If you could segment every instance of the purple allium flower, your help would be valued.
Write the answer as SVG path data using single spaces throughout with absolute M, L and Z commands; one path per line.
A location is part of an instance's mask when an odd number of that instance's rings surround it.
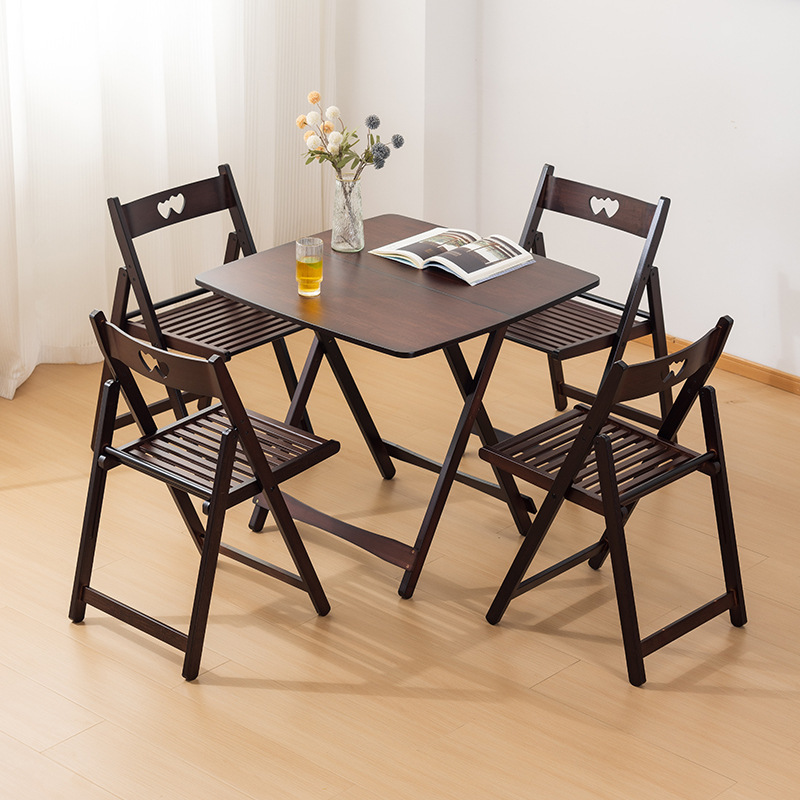
M 396 134 L 391 137 L 391 141 L 394 148 L 398 149 L 402 147 L 404 143 L 404 138 L 401 134 Z
M 379 117 L 373 114 L 368 116 L 365 121 L 365 124 L 368 129 L 373 130 L 378 128 L 380 124 L 380 121 Z
M 381 142 L 377 142 L 377 143 L 373 145 L 372 150 L 373 159 L 377 159 L 384 161 L 388 158 L 391 152 L 389 148 L 386 144 Z

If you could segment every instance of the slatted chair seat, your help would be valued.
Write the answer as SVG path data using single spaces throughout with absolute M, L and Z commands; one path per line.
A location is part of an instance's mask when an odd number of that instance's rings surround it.
M 302 330 L 300 325 L 276 316 L 269 315 L 225 297 L 211 294 L 205 294 L 194 300 L 168 307 L 158 312 L 157 317 L 164 343 L 168 348 L 199 355 L 213 353 L 218 353 L 227 359 L 268 342 L 284 337 Z M 126 330 L 134 337 L 149 339 L 149 335 L 143 316 L 138 311 L 127 318 Z
M 210 500 L 214 492 L 214 483 L 224 433 L 234 426 L 221 404 L 217 404 L 170 424 L 151 435 L 143 437 L 118 448 L 106 447 L 106 456 L 151 473 L 156 473 L 204 500 Z M 249 410 L 248 418 L 275 479 L 280 482 L 300 473 L 315 463 L 338 451 L 337 443 L 294 428 Z M 233 505 L 239 503 L 243 494 L 248 498 L 256 495 L 260 489 L 255 488 L 258 480 L 239 441 L 236 448 L 229 490 Z
M 484 453 L 485 460 L 516 476 L 544 489 L 549 489 L 553 484 L 586 420 L 590 407 L 579 405 L 573 409 L 541 425 L 505 440 Z M 611 444 L 619 493 L 626 500 L 643 495 L 654 482 L 688 464 L 695 462 L 699 454 L 689 449 L 665 440 L 620 418 L 609 417 L 597 435 L 607 436 Z M 565 494 L 565 499 L 599 514 L 603 514 L 603 500 L 595 451 L 590 450 Z
M 505 336 L 509 340 L 558 357 L 563 351 L 570 349 L 574 355 L 582 355 L 582 348 L 587 353 L 612 347 L 621 321 L 621 314 L 582 301 L 571 299 L 510 325 Z M 632 326 L 630 338 L 634 340 L 651 332 L 650 320 L 637 318 Z
M 644 657 L 727 610 L 735 627 L 747 622 L 718 410 L 714 390 L 705 384 L 724 347 L 733 320 L 724 316 L 704 338 L 677 353 L 632 366 L 617 360 L 600 386 L 593 406 L 579 405 L 566 413 L 479 451 L 480 456 L 500 471 L 542 488 L 547 492 L 485 617 L 492 624 L 499 622 L 511 600 L 585 562 L 597 570 L 610 554 L 629 680 L 637 686 L 645 682 Z M 726 592 L 642 639 L 640 634 L 626 542 L 627 525 L 640 499 L 696 471 L 710 477 Z M 602 516 L 606 527 L 600 539 L 581 550 L 527 577 L 526 572 L 565 501 L 572 502 Z M 681 390 L 657 432 L 643 429 L 610 413 L 622 403 L 651 396 L 682 383 Z M 706 449 L 700 453 L 675 443 L 675 436 L 698 397 L 700 402 Z
M 642 250 L 625 302 L 593 293 L 586 293 L 516 322 L 509 327 L 506 338 L 546 354 L 555 408 L 565 410 L 570 398 L 591 404 L 596 396 L 596 387 L 573 385 L 564 378 L 564 362 L 575 357 L 606 350 L 608 354 L 603 373 L 603 378 L 615 362 L 623 357 L 627 342 L 647 336 L 651 340 L 655 357 L 666 356 L 667 348 L 658 270 L 654 263 L 671 201 L 663 196 L 654 204 L 604 189 L 554 176 L 554 166 L 545 164 L 541 174 L 520 239 L 519 244 L 534 255 L 548 256 L 541 224 L 545 212 L 555 213 L 617 230 L 643 240 Z M 665 388 L 659 395 L 660 414 L 621 404 L 615 409 L 616 413 L 657 429 L 671 406 L 672 396 Z
M 92 465 L 69 615 L 74 622 L 81 622 L 90 605 L 184 652 L 183 676 L 190 681 L 198 675 L 218 556 L 223 555 L 307 593 L 318 615 L 328 614 L 330 606 L 302 541 L 279 485 L 337 452 L 340 444 L 244 408 L 228 372 L 225 359 L 219 354 L 198 358 L 158 348 L 106 321 L 102 312 L 95 311 L 91 318 L 109 378 L 103 384 L 95 426 Z M 108 473 L 119 467 L 127 467 L 166 484 L 201 559 L 188 629 L 186 633 L 97 589 L 92 580 L 93 564 Z M 222 530 L 227 509 L 259 496 L 270 510 L 296 569 L 295 573 L 222 542 Z M 218 398 L 218 402 L 159 427 L 139 385 L 148 382 L 201 397 Z M 114 445 L 118 402 L 123 394 L 142 435 L 122 446 Z

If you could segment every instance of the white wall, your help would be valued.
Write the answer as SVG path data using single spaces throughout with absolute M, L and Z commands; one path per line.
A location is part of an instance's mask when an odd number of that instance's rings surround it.
M 724 312 L 736 320 L 728 352 L 795 374 L 800 374 L 800 273 L 794 193 L 800 166 L 800 3 L 783 0 L 677 0 L 661 4 L 624 0 L 572 0 L 560 3 L 503 0 L 484 4 L 482 82 L 484 137 L 481 224 L 492 229 L 519 212 L 529 200 L 530 188 L 544 161 L 554 164 L 559 174 L 645 198 L 671 197 L 672 205 L 659 255 L 668 331 L 682 338 L 693 338 Z M 575 242 L 576 264 L 590 263 L 594 254 L 579 240 Z M 504 160 L 494 157 L 511 137 L 517 144 Z
M 408 143 L 401 176 L 394 162 L 365 185 L 365 213 L 395 210 L 440 222 L 518 237 L 542 163 L 554 163 L 558 174 L 647 199 L 668 196 L 673 202 L 657 261 L 661 271 L 668 331 L 681 338 L 694 338 L 726 312 L 736 320 L 728 352 L 796 375 L 800 373 L 800 264 L 794 192 L 800 172 L 800 3 L 793 0 L 674 0 L 666 4 L 633 0 L 426 0 L 398 4 L 383 0 L 339 0 L 337 67 L 340 94 L 390 120 L 399 115 Z M 557 227 L 548 245 L 552 255 L 602 273 L 611 291 L 625 286 L 633 266 L 621 239 L 600 243 L 582 234 L 574 239 Z M 618 246 L 623 248 L 622 264 L 602 254 Z
M 478 187 L 482 155 L 480 147 L 481 119 L 479 114 L 481 87 L 480 19 L 482 3 L 478 0 L 440 0 L 426 3 L 425 94 L 425 174 L 424 197 L 425 218 L 442 225 L 455 225 L 477 230 L 482 200 Z
M 406 143 L 401 150 L 393 150 L 385 167 L 379 171 L 369 168 L 362 180 L 362 195 L 365 216 L 387 213 L 398 213 L 416 217 L 423 216 L 424 145 L 425 137 L 424 92 L 425 0 L 406 0 L 401 4 L 378 0 L 337 0 L 336 73 L 335 96 L 322 101 L 339 106 L 346 126 L 358 129 L 363 142 L 366 135 L 364 120 L 369 114 L 376 114 L 382 121 L 377 132 L 385 142 L 395 133 L 403 135 Z

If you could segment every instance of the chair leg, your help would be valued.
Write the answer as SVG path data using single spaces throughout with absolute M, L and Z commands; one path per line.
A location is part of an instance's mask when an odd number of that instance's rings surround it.
M 646 680 L 644 657 L 636 608 L 628 554 L 625 539 L 624 526 L 631 513 L 621 507 L 616 483 L 612 450 L 610 440 L 605 436 L 598 436 L 594 443 L 603 502 L 606 530 L 605 534 L 609 547 L 628 675 L 630 683 L 635 686 L 641 686 Z
M 254 506 L 249 523 L 249 528 L 254 532 L 259 533 L 262 531 L 268 515 L 268 510 L 256 502 L 258 498 L 254 498 Z
M 519 592 L 520 586 L 529 567 L 563 502 L 563 498 L 552 494 L 548 494 L 535 516 L 532 525 L 525 535 L 517 553 L 486 615 L 487 621 L 491 624 L 498 624 L 510 602 Z
M 549 354 L 548 353 L 547 357 L 555 408 L 560 411 L 566 410 L 568 403 L 566 394 L 563 391 L 564 380 L 563 365 L 560 359 Z
M 279 367 L 290 399 L 292 399 L 297 388 L 298 382 L 295 370 L 291 360 L 285 340 L 282 338 L 273 342 L 273 347 Z M 304 411 L 302 418 L 298 423 L 298 427 L 312 434 L 313 431 L 308 413 Z
M 207 624 L 221 540 L 226 508 L 227 492 L 230 483 L 236 450 L 236 434 L 227 430 L 222 436 L 219 460 L 208 515 L 208 521 L 202 541 L 201 556 L 191 617 L 187 636 L 185 656 L 182 675 L 188 681 L 194 680 L 198 674 Z
M 711 477 L 712 492 L 715 510 L 719 542 L 726 588 L 734 596 L 734 603 L 729 613 L 733 626 L 742 627 L 747 621 L 741 573 L 735 534 L 730 492 L 715 393 L 713 387 L 705 387 L 701 390 L 700 399 L 707 444 L 707 447 L 718 454 L 718 469 Z
M 107 469 L 100 466 L 100 458 L 104 449 L 111 441 L 113 433 L 120 391 L 119 383 L 109 379 L 103 382 L 96 413 L 95 434 L 93 446 L 93 457 L 84 516 L 69 613 L 69 618 L 76 623 L 84 620 L 86 605 L 83 596 L 83 591 L 89 584 L 92 571 L 103 500 L 107 477 Z
M 202 554 L 203 543 L 205 535 L 205 529 L 195 508 L 188 494 L 173 487 L 168 487 L 171 495 L 198 551 Z
M 636 608 L 628 554 L 624 534 L 624 525 L 622 515 L 614 515 L 613 519 L 606 519 L 607 530 L 615 589 L 629 680 L 632 685 L 640 687 L 646 680 L 643 652 Z
M 610 551 L 608 543 L 608 538 L 605 531 L 597 545 L 602 545 L 602 549 L 588 561 L 591 568 L 596 570 L 600 569 L 609 555 Z M 623 516 L 624 522 L 626 525 L 630 516 L 638 503 L 638 499 L 628 506 L 623 511 Z
M 86 608 L 86 603 L 83 598 L 83 591 L 89 584 L 91 576 L 96 548 L 104 492 L 107 479 L 107 471 L 99 466 L 95 457 L 91 472 L 81 536 L 69 612 L 69 617 L 73 622 L 78 623 L 84 619 Z
M 602 549 L 596 555 L 589 559 L 588 563 L 591 568 L 598 571 L 603 565 L 610 552 L 610 549 L 608 545 L 608 538 L 604 532 L 604 535 L 598 543 L 598 544 L 602 545 Z
M 274 485 L 265 489 L 262 496 L 266 498 L 270 510 L 293 560 L 294 564 L 315 609 L 320 616 L 325 616 L 330 610 L 330 605 L 312 563 L 279 487 Z
M 218 559 L 224 511 L 215 515 L 215 519 L 209 519 L 209 524 L 204 539 L 191 618 L 186 643 L 186 648 L 182 674 L 186 681 L 193 681 L 198 674 L 207 625 L 214 580 Z
M 667 355 L 668 351 L 659 276 L 657 267 L 652 266 L 647 286 L 648 304 L 652 322 L 652 339 L 654 358 L 659 358 Z M 672 389 L 666 389 L 659 393 L 661 419 L 665 419 L 673 403 Z

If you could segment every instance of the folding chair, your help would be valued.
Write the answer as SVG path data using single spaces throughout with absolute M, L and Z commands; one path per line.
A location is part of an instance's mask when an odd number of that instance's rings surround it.
M 339 451 L 339 444 L 246 410 L 231 380 L 223 357 L 217 354 L 206 360 L 163 350 L 127 335 L 96 310 L 90 317 L 110 376 L 104 383 L 94 439 L 93 459 L 69 616 L 75 622 L 83 621 L 87 603 L 185 652 L 183 676 L 192 681 L 198 674 L 217 561 L 220 553 L 307 592 L 316 611 L 323 616 L 331 609 L 278 485 Z M 97 590 L 90 582 L 108 471 L 123 465 L 166 484 L 201 556 L 188 634 L 182 632 Z M 220 542 L 226 509 L 262 493 L 294 562 L 296 574 Z M 204 397 L 219 398 L 220 402 L 158 428 L 138 385 L 148 380 L 177 391 L 188 391 Z M 120 391 L 124 396 L 143 435 L 121 447 L 112 444 Z M 208 517 L 204 527 L 191 497 L 199 498 Z
M 220 165 L 218 176 L 170 189 L 122 205 L 117 197 L 108 198 L 108 207 L 124 263 L 118 274 L 111 317 L 112 322 L 135 337 L 147 340 L 158 347 L 207 357 L 216 353 L 228 358 L 264 344 L 272 343 L 281 373 L 290 397 L 296 388 L 297 378 L 283 338 L 302 329 L 299 325 L 249 307 L 239 302 L 199 288 L 156 302 L 152 299 L 134 242 L 140 236 L 192 219 L 224 211 L 229 212 L 234 229 L 228 235 L 223 263 L 257 252 L 229 165 Z M 150 405 L 154 414 L 172 408 L 178 417 L 187 414 L 185 403 L 198 398 L 180 395 L 170 389 L 167 398 Z M 131 414 L 123 414 L 116 421 L 117 428 L 133 421 Z M 129 308 L 131 291 L 139 308 Z M 307 417 L 303 425 L 311 430 Z M 104 371 L 103 382 L 109 376 Z
M 630 366 L 621 361 L 615 363 L 600 388 L 594 406 L 577 405 L 573 410 L 491 447 L 481 448 L 479 456 L 501 470 L 548 491 L 488 612 L 487 620 L 494 625 L 501 619 L 510 600 L 586 561 L 596 570 L 610 553 L 630 683 L 638 686 L 645 682 L 644 657 L 727 610 L 733 625 L 742 626 L 747 622 L 718 412 L 714 389 L 704 385 L 723 349 L 733 320 L 723 316 L 715 328 L 694 344 L 669 356 Z M 640 635 L 625 536 L 626 524 L 640 499 L 696 471 L 710 476 L 726 592 L 644 639 Z M 526 579 L 528 568 L 564 501 L 572 502 L 605 517 L 605 531 L 598 542 Z M 682 388 L 657 434 L 610 415 L 615 404 L 651 395 L 682 383 Z M 699 453 L 674 443 L 674 437 L 699 395 L 706 451 Z
M 575 357 L 604 350 L 609 351 L 603 375 L 622 357 L 628 341 L 645 336 L 651 337 L 655 358 L 667 355 L 667 348 L 658 271 L 653 262 L 663 232 L 670 201 L 663 197 L 653 204 L 603 189 L 555 177 L 553 166 L 544 165 L 519 243 L 534 254 L 545 256 L 544 236 L 539 226 L 545 210 L 607 226 L 644 239 L 644 245 L 625 304 L 594 293 L 586 293 L 511 324 L 506 335 L 508 339 L 547 354 L 555 407 L 559 410 L 567 409 L 567 397 L 591 403 L 597 392 L 566 383 L 562 362 Z M 661 416 L 638 409 L 622 407 L 615 410 L 626 417 L 657 428 L 671 406 L 671 393 L 665 388 L 659 394 Z M 648 310 L 640 307 L 646 294 Z

